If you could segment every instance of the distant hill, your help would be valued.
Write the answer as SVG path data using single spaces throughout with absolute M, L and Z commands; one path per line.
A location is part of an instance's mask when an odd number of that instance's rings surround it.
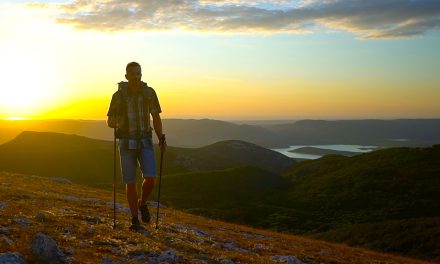
M 163 124 L 169 145 L 177 147 L 201 147 L 221 141 L 228 140 L 241 140 L 268 148 L 288 147 L 294 145 L 346 144 L 388 146 L 429 146 L 440 143 L 440 119 L 409 119 L 387 120 L 344 120 L 336 121 L 314 120 L 304 120 L 283 124 L 274 124 L 270 122 L 249 122 L 253 125 L 208 119 L 163 119 Z M 0 144 L 5 143 L 24 131 L 54 132 L 81 135 L 86 137 L 111 141 L 113 137 L 113 130 L 107 127 L 104 120 L 0 120 Z
M 260 126 L 241 124 L 236 124 L 229 122 L 207 119 L 202 119 L 198 120 L 194 119 L 164 119 L 163 122 L 164 127 L 167 134 L 167 141 L 171 146 L 190 147 L 200 147 L 215 143 L 219 141 L 230 140 L 240 140 L 256 144 L 265 147 L 285 146 L 289 144 L 284 137 L 267 129 Z
M 172 147 L 168 148 L 166 156 L 166 164 L 171 165 L 166 171 L 172 173 L 202 171 L 229 168 L 246 165 L 260 168 L 269 172 L 280 174 L 295 164 L 295 160 L 287 157 L 279 153 L 259 146 L 251 143 L 235 140 L 228 140 L 219 142 L 200 148 L 178 148 Z
M 10 142 L 0 145 L 0 169 L 4 170 L 37 175 L 51 177 L 65 177 L 77 183 L 86 183 L 90 184 L 103 183 L 109 183 L 113 181 L 113 146 L 112 142 L 87 138 L 86 137 L 49 132 L 40 132 L 24 131 Z
M 93 184 L 105 184 L 113 181 L 113 142 L 88 138 L 80 136 L 49 132 L 39 132 L 25 131 L 11 141 L 0 146 L 0 169 L 52 177 L 59 176 L 68 178 L 78 183 Z M 253 144 L 241 141 L 225 141 L 201 148 L 181 148 L 171 147 L 167 148 L 164 163 L 164 173 L 168 174 L 221 169 L 242 166 L 253 166 L 270 172 L 279 174 L 292 166 L 296 161 L 278 153 Z M 119 166 L 117 170 L 119 175 Z
M 167 141 L 170 146 L 183 147 L 200 147 L 215 143 L 219 141 L 228 140 L 242 140 L 266 147 L 279 147 L 289 145 L 288 141 L 280 135 L 260 126 L 241 124 L 208 119 L 163 119 L 163 126 L 167 135 Z M 0 120 L 0 144 L 11 140 L 23 131 L 55 132 L 80 135 L 91 138 L 107 140 L 113 140 L 113 130 L 108 128 L 104 120 L 12 120 Z
M 339 120 L 335 121 L 317 120 L 303 120 L 292 123 L 273 125 L 266 125 L 264 127 L 287 138 L 291 145 L 349 144 L 387 146 L 429 146 L 440 143 L 440 119 L 399 119 L 395 120 Z

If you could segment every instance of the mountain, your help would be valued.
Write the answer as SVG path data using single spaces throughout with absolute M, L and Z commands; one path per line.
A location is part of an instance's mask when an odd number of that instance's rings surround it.
M 170 145 L 185 147 L 199 147 L 225 140 L 240 140 L 256 144 L 265 147 L 284 146 L 288 143 L 284 137 L 280 135 L 262 127 L 254 125 L 238 124 L 223 121 L 207 119 L 202 119 L 198 120 L 194 119 L 163 119 L 163 125 L 167 134 L 167 140 Z
M 0 169 L 52 177 L 62 176 L 78 183 L 91 184 L 110 184 L 113 180 L 113 142 L 88 138 L 81 136 L 47 132 L 39 132 L 25 131 L 10 142 L 0 145 Z M 253 166 L 274 173 L 280 173 L 291 167 L 296 161 L 281 154 L 250 143 L 239 141 L 227 141 L 200 148 L 184 148 L 168 147 L 164 157 L 164 173 L 167 174 L 222 169 L 241 166 Z M 117 171 L 119 175 L 119 162 L 117 162 Z
M 169 208 L 160 208 L 159 229 L 155 228 L 156 214 L 152 214 L 154 220 L 149 224 L 144 224 L 145 229 L 140 232 L 128 232 L 128 221 L 130 217 L 124 195 L 116 194 L 117 221 L 116 229 L 113 229 L 113 196 L 111 192 L 36 176 L 0 172 L 0 263 L 25 263 L 8 261 L 12 259 L 20 259 L 26 263 L 212 263 L 216 264 L 225 263 L 312 263 L 396 263 L 421 264 L 427 262 L 319 241 L 307 238 L 237 225 L 185 213 Z M 149 208 L 151 212 L 155 212 L 155 208 L 150 203 Z
M 292 123 L 273 125 L 268 125 L 264 127 L 287 138 L 291 145 L 296 145 L 345 144 L 366 145 L 389 146 L 429 146 L 440 143 L 440 119 L 399 119 L 395 120 L 338 120 L 334 121 L 316 120 L 303 120 Z
M 242 124 L 206 119 L 162 119 L 163 125 L 167 137 L 167 141 L 169 145 L 181 147 L 200 147 L 215 143 L 219 141 L 228 140 L 242 140 L 266 147 L 284 146 L 290 144 L 282 136 L 267 129 L 259 126 Z M 23 131 L 55 132 L 85 136 L 91 138 L 107 140 L 113 140 L 113 130 L 108 128 L 104 120 L 96 121 L 98 120 L 0 120 L 0 144 L 9 141 Z
M 206 119 L 163 119 L 163 125 L 169 145 L 179 147 L 200 147 L 226 140 L 241 140 L 269 148 L 287 147 L 291 145 L 347 144 L 387 146 L 429 146 L 440 143 L 440 119 L 408 119 L 386 120 L 344 120 L 336 121 L 314 120 L 304 120 L 282 124 L 275 124 L 271 122 L 248 122 L 252 125 L 241 122 L 237 123 Z M 79 135 L 102 140 L 113 140 L 113 130 L 107 127 L 104 120 L 0 120 L 0 144 L 5 143 L 24 131 L 54 132 Z

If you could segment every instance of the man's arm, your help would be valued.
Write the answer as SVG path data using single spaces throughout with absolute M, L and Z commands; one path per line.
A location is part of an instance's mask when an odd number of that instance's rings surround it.
M 107 125 L 111 128 L 116 128 L 117 126 L 117 118 L 114 116 L 108 116 L 107 121 Z
M 162 121 L 159 113 L 152 113 L 153 121 L 153 126 L 157 137 L 159 141 L 160 146 L 162 151 L 164 151 L 166 146 L 166 142 L 165 144 L 161 144 L 162 141 L 161 140 L 163 136 Z

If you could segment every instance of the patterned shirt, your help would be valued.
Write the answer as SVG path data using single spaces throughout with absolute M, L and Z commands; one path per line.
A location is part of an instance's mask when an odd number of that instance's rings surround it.
M 120 145 L 129 149 L 139 148 L 149 143 L 144 141 L 149 139 L 151 143 L 151 134 L 152 129 L 150 123 L 150 114 L 161 113 L 161 108 L 156 94 L 153 88 L 149 87 L 146 83 L 141 82 L 141 88 L 136 91 L 129 91 L 127 82 L 120 82 L 118 91 L 113 94 L 107 116 L 113 116 L 117 118 L 119 126 L 118 136 L 120 139 Z

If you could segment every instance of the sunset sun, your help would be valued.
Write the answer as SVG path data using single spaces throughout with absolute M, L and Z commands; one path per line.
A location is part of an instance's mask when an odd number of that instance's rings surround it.
M 0 98 L 0 105 L 1 109 L 9 114 L 9 119 L 31 114 L 37 108 L 46 104 L 50 96 L 51 85 L 52 71 L 51 66 L 44 57 L 44 54 L 40 54 L 30 51 L 20 50 L 9 50 L 8 54 L 3 54 L 0 63 L 0 71 L 3 77 L 1 81 L 2 90 L 2 94 Z

